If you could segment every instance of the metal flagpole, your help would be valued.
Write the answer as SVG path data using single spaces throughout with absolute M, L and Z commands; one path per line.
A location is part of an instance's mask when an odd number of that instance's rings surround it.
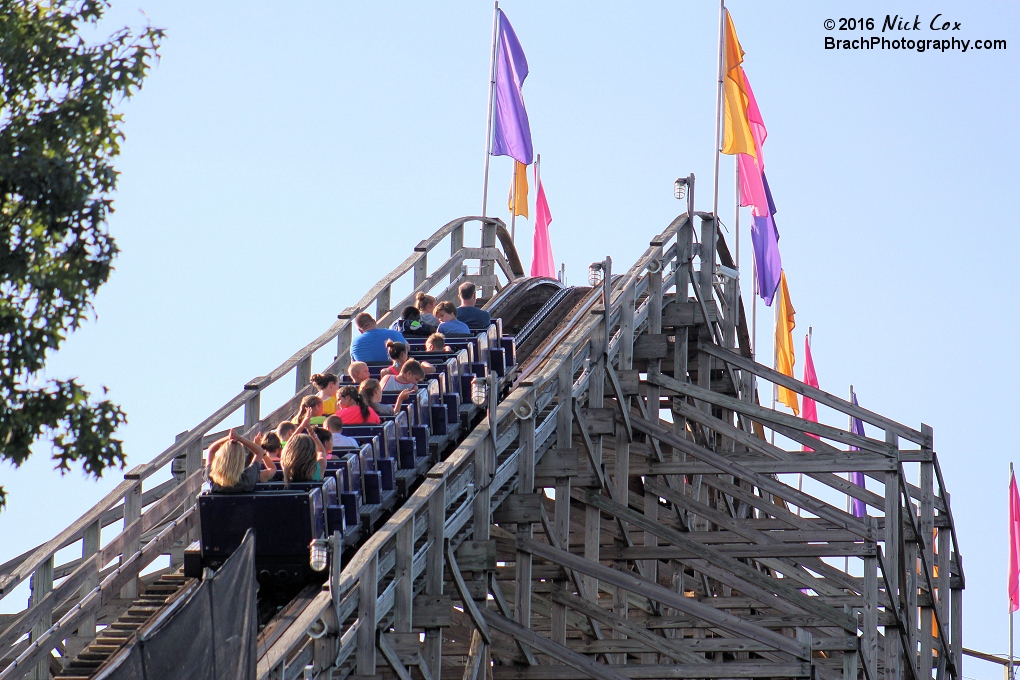
M 721 144 L 721 124 L 724 76 L 723 72 L 724 54 L 724 19 L 725 9 L 724 0 L 720 0 L 719 7 L 719 24 L 717 82 L 717 96 L 715 116 L 715 134 L 714 141 L 715 147 L 714 170 L 713 216 L 716 226 L 716 234 L 719 226 L 718 209 L 719 179 Z M 707 246 L 714 249 L 714 243 Z
M 734 156 L 735 180 L 735 214 L 734 219 L 735 241 L 735 264 L 739 277 L 740 261 L 740 193 L 741 189 L 740 184 L 740 175 L 739 164 Z
M 852 500 L 849 494 L 847 496 L 846 505 L 847 513 L 852 515 Z M 855 397 L 853 384 L 851 384 L 849 388 L 849 399 L 850 403 L 853 403 Z M 853 430 L 853 416 L 848 414 L 848 429 L 852 434 Z M 850 557 L 846 556 L 845 559 L 845 572 L 849 574 L 848 562 Z M 848 481 L 852 483 L 852 473 L 846 473 Z
M 1013 629 L 1014 619 L 1012 607 L 1012 603 L 1008 601 L 1007 605 L 1009 612 L 1009 641 L 1008 680 L 1014 680 L 1014 658 L 1013 653 L 1014 633 Z M 1010 479 L 1013 480 L 1013 463 L 1010 461 Z M 1012 498 L 1010 498 L 1010 502 L 1012 505 Z M 1010 531 L 1012 532 L 1012 527 L 1010 527 Z
M 773 368 L 777 368 L 778 354 L 778 344 L 776 341 L 775 333 L 774 331 L 773 340 L 774 349 L 773 354 Z M 772 410 L 776 411 L 778 385 L 775 383 L 772 384 Z M 774 318 L 774 327 L 777 327 L 778 321 L 778 305 L 773 304 Z M 774 428 L 771 432 L 771 439 L 770 443 L 774 446 L 775 440 L 775 431 Z
M 752 301 L 751 299 L 752 313 L 751 348 L 752 359 L 756 358 L 757 341 L 756 330 L 758 287 L 757 264 L 752 254 L 752 275 L 753 279 L 752 286 Z M 753 241 L 752 243 L 752 251 L 753 249 Z
M 481 216 L 485 217 L 487 213 L 487 198 L 488 182 L 492 135 L 493 98 L 494 94 L 496 61 L 496 42 L 498 27 L 498 0 L 495 0 L 494 5 L 492 37 L 490 59 L 490 79 L 488 91 L 488 98 L 485 152 L 483 178 L 483 194 Z

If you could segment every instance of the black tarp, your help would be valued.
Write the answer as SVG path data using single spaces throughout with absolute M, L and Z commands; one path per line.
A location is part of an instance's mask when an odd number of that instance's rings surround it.
M 256 676 L 257 603 L 254 570 L 254 533 L 249 530 L 240 546 L 212 577 L 203 581 L 193 593 L 167 616 L 146 627 L 131 646 L 123 650 L 96 679 L 111 680 L 248 680 Z

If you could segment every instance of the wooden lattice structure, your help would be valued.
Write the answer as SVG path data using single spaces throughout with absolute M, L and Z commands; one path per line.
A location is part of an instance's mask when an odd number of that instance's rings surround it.
M 950 507 L 928 426 L 915 430 L 782 375 L 750 359 L 748 334 L 730 255 L 710 215 L 680 216 L 623 277 L 607 276 L 540 368 L 521 382 L 498 407 L 493 428 L 487 419 L 338 576 L 335 587 L 305 608 L 305 616 L 278 637 L 260 660 L 260 677 L 283 677 L 287 665 L 361 676 L 497 678 L 726 678 L 739 677 L 960 678 L 963 574 Z M 863 422 L 881 437 L 865 437 L 762 407 L 755 395 L 773 382 Z M 868 516 L 856 517 L 846 509 L 848 497 L 865 502 Z M 864 472 L 866 488 L 847 482 L 846 472 Z M 772 433 L 796 445 L 793 451 L 769 443 Z M 305 633 L 312 624 L 321 636 L 311 642 Z M 798 490 L 798 474 L 808 480 L 809 491 Z
M 486 417 L 341 570 L 338 564 L 327 588 L 295 603 L 260 635 L 258 677 L 534 678 L 543 679 L 809 677 L 878 680 L 961 678 L 963 563 L 930 427 L 913 429 L 775 372 L 752 358 L 735 265 L 711 214 L 680 215 L 622 276 L 611 274 L 611 260 L 601 263 L 602 280 L 567 317 L 541 353 L 493 395 Z M 865 424 L 872 437 L 765 408 L 758 399 L 778 384 Z M 481 249 L 464 249 L 494 276 L 494 267 L 514 268 L 496 248 L 493 224 Z M 426 282 L 423 256 L 407 269 Z M 865 503 L 865 517 L 848 511 L 849 498 Z M 442 266 L 432 277 L 457 276 L 456 264 Z M 205 433 L 196 428 L 179 448 L 183 451 Z M 864 488 L 847 481 L 849 472 L 865 474 Z M 285 370 L 306 371 L 297 355 Z M 184 498 L 195 491 L 185 483 L 174 491 Z

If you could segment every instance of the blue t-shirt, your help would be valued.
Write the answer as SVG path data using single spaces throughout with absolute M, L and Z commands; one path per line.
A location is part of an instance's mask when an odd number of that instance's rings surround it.
M 351 349 L 352 361 L 375 362 L 388 362 L 389 358 L 385 341 L 390 340 L 407 344 L 407 342 L 402 334 L 390 329 L 376 328 L 362 334 L 353 341 Z
M 460 306 L 457 311 L 457 319 L 467 325 L 470 329 L 477 330 L 487 330 L 491 323 L 490 315 L 487 311 L 474 307 Z
M 471 331 L 469 327 L 458 318 L 441 323 L 438 328 L 438 333 L 440 333 L 447 337 L 454 335 L 470 335 Z

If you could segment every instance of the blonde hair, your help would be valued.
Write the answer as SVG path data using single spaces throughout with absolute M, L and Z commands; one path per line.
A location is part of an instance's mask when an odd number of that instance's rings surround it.
M 244 469 L 244 464 L 246 456 L 246 448 L 238 441 L 228 441 L 218 449 L 210 467 L 209 476 L 212 481 L 221 487 L 232 487 L 237 484 Z
M 284 447 L 280 460 L 285 486 L 292 482 L 313 481 L 317 468 L 317 450 L 314 440 L 308 434 L 299 434 L 289 439 Z
M 356 382 L 360 382 L 355 375 L 356 372 L 360 373 L 362 371 L 368 373 L 368 367 L 367 363 L 359 361 L 354 361 L 349 366 L 347 372 L 349 377 Z
M 434 333 L 428 337 L 426 341 L 426 349 L 429 351 L 443 351 L 445 347 L 445 336 L 440 333 Z

